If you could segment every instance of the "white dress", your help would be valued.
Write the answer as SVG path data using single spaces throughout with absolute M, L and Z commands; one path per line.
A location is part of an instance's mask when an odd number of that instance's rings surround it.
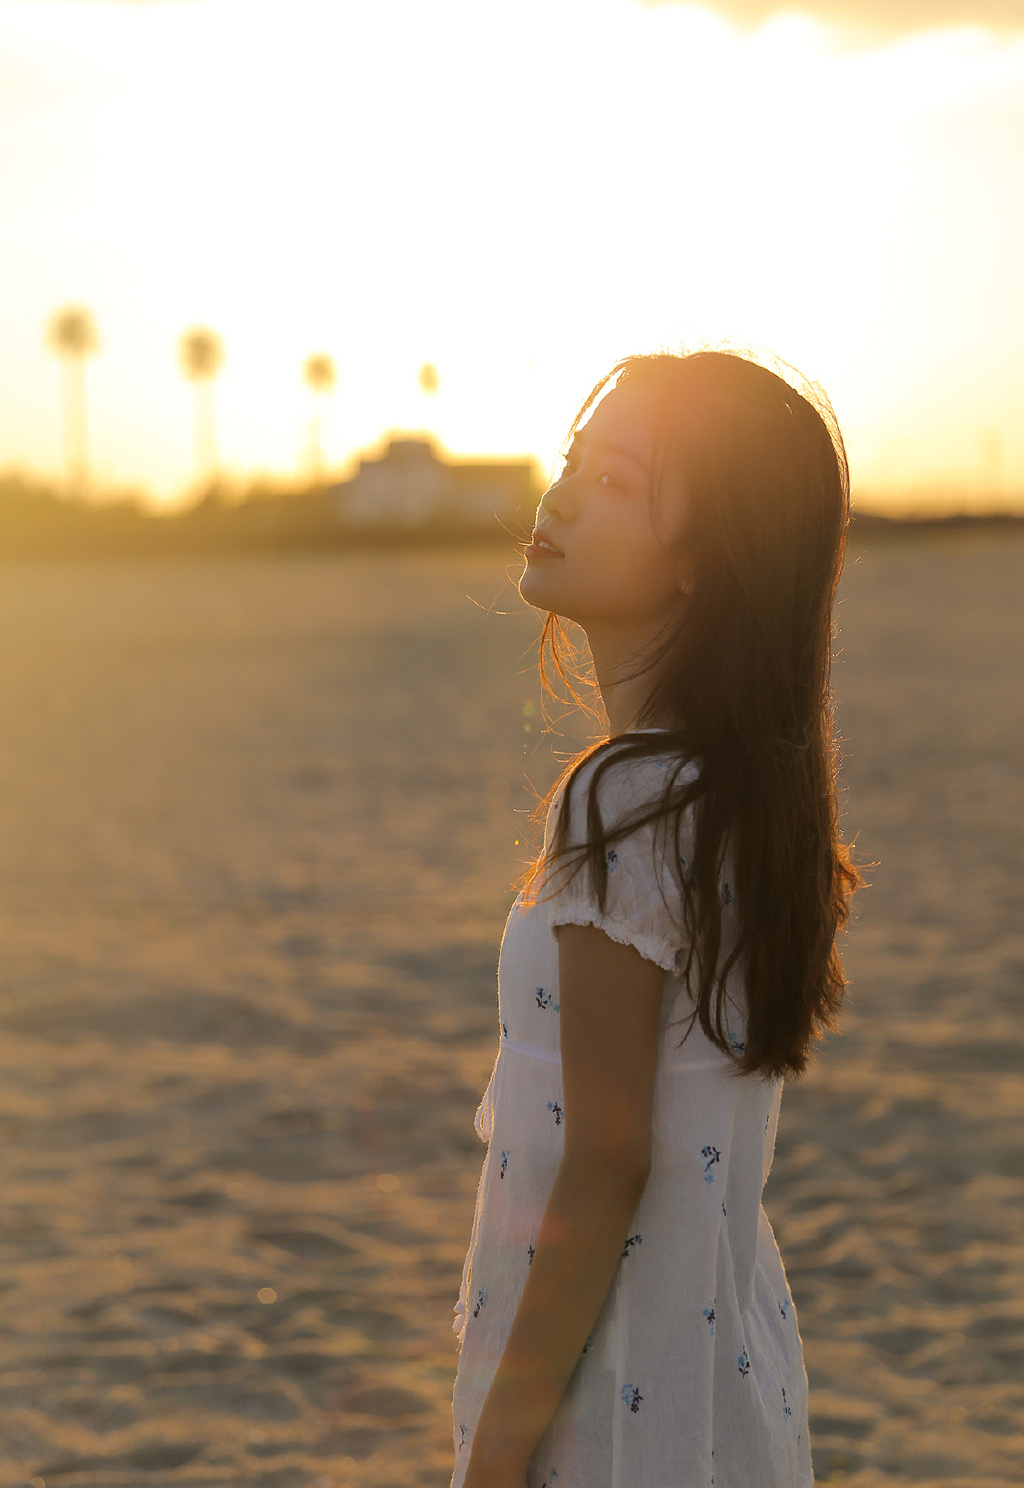
M 666 867 L 656 848 L 663 834 L 648 826 L 617 843 L 609 853 L 606 909 L 600 912 L 584 870 L 552 898 L 512 906 L 498 960 L 500 1051 L 476 1117 L 477 1132 L 488 1143 L 455 1322 L 461 1353 L 454 1395 L 455 1488 L 461 1486 L 479 1414 L 511 1328 L 563 1148 L 556 928 L 566 923 L 595 925 L 665 969 L 654 1101 L 652 1168 L 608 1295 L 558 1409 L 530 1462 L 530 1488 L 814 1488 L 807 1427 L 807 1384 L 795 1311 L 776 1242 L 760 1201 L 773 1153 L 782 1082 L 733 1075 L 731 1061 L 695 1027 L 680 1046 L 691 1004 L 678 970 L 683 938 L 660 890 Z M 598 796 L 605 827 L 661 793 L 668 759 L 656 758 L 614 765 L 603 777 Z M 572 787 L 570 841 L 582 840 L 583 804 L 593 764 L 588 762 Z M 738 1045 L 746 1037 L 741 996 L 730 986 L 730 1036 Z M 546 843 L 562 801 L 556 798 L 547 822 Z M 733 903 L 728 884 L 723 883 L 723 903 Z

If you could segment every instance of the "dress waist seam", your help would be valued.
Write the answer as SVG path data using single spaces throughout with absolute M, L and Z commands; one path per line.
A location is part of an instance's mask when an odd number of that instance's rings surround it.
M 521 1042 L 508 1036 L 501 1036 L 498 1048 L 543 1062 L 556 1065 L 562 1064 L 560 1054 Z M 723 1063 L 719 1058 L 692 1062 L 659 1062 L 656 1069 L 656 1074 L 690 1070 L 720 1069 Z
M 507 1036 L 503 1036 L 500 1041 L 500 1049 L 505 1050 L 548 1063 L 560 1065 L 561 1061 L 561 1055 L 513 1039 Z

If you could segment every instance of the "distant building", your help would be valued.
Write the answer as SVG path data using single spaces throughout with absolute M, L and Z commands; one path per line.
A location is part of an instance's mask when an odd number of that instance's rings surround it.
M 511 526 L 531 513 L 542 491 L 537 471 L 531 460 L 493 461 L 448 461 L 438 456 L 429 440 L 418 438 L 391 439 L 383 457 L 361 460 L 358 472 L 351 480 L 335 485 L 326 492 L 338 519 L 351 527 L 412 527 L 436 525 L 493 529 L 497 521 Z

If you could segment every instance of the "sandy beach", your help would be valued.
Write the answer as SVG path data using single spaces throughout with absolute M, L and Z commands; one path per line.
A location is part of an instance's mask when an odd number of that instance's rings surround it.
M 5 565 L 0 578 L 0 933 L 4 970 L 0 1004 L 0 1486 L 235 1485 L 239 1488 L 444 1488 L 450 1472 L 451 1319 L 482 1155 L 471 1118 L 494 1056 L 496 948 L 529 837 L 530 788 L 545 789 L 555 767 L 540 722 L 532 651 L 538 625 L 508 583 L 506 557 L 495 551 Z M 1024 1476 L 1024 541 L 963 536 L 863 542 L 844 579 L 836 684 L 845 749 L 846 826 L 871 868 L 845 954 L 852 983 L 842 1032 L 785 1094 L 776 1159 L 764 1200 L 788 1268 L 806 1346 L 816 1478 L 848 1488 L 1011 1488 Z

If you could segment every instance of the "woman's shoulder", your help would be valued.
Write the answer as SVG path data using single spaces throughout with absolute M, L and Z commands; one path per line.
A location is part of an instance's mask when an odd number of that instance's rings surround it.
M 553 799 L 545 848 L 546 853 L 557 847 L 545 864 L 543 897 L 550 899 L 548 918 L 553 934 L 564 924 L 589 924 L 605 931 L 612 940 L 631 945 L 668 972 L 676 971 L 684 936 L 680 916 L 680 880 L 689 852 L 689 835 L 673 808 L 675 787 L 694 777 L 694 765 L 670 747 L 639 736 L 622 736 L 600 747 L 569 772 Z M 593 801 L 597 808 L 597 821 L 589 809 Z
M 603 814 L 606 806 L 622 810 L 639 809 L 656 804 L 669 792 L 692 781 L 700 771 L 697 762 L 682 754 L 668 743 L 638 735 L 624 735 L 611 739 L 593 751 L 575 771 L 563 782 L 558 794 L 585 797 L 596 782 L 597 798 Z
M 600 815 L 602 832 L 611 832 L 628 825 L 631 819 L 656 809 L 679 788 L 693 781 L 699 773 L 699 764 L 666 744 L 644 738 L 640 750 L 636 747 L 643 735 L 626 735 L 616 737 L 599 746 L 574 768 L 567 771 L 554 794 L 549 814 L 549 823 L 566 808 L 570 814 L 571 838 L 590 836 L 586 828 L 589 803 L 593 795 Z

